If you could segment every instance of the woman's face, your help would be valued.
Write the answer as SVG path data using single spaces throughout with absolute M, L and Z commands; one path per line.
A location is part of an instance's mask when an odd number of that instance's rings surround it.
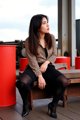
M 42 23 L 40 28 L 39 31 L 41 33 L 46 34 L 44 33 L 49 33 L 49 25 L 47 20 L 44 16 L 42 19 Z

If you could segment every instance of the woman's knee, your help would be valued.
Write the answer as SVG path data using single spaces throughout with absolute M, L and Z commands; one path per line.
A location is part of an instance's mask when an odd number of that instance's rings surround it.
M 64 76 L 62 75 L 58 77 L 58 79 L 62 84 L 65 88 L 68 84 L 68 79 Z
M 24 75 L 20 76 L 20 80 L 23 86 L 27 87 L 25 88 L 30 88 L 31 84 L 32 84 L 32 80 L 30 76 L 26 74 L 22 74 Z

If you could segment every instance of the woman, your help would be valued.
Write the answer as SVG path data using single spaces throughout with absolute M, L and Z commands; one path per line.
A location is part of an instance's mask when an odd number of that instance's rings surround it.
M 20 77 L 20 81 L 18 83 L 17 81 L 17 86 L 22 97 L 23 103 L 23 107 L 22 116 L 28 115 L 30 110 L 29 107 L 28 98 L 28 94 L 32 87 L 33 82 L 37 80 L 38 82 L 38 86 L 41 90 L 42 89 L 46 88 L 51 95 L 53 96 L 53 100 L 48 104 L 48 112 L 51 117 L 56 118 L 57 118 L 56 109 L 58 102 L 63 95 L 65 88 L 68 85 L 67 80 L 64 75 L 57 70 L 55 69 L 55 65 L 54 63 L 56 59 L 56 45 L 54 36 L 49 33 L 49 29 L 48 18 L 47 16 L 42 14 L 38 14 L 38 15 L 33 16 L 30 22 L 29 33 L 29 37 L 26 39 L 25 44 L 27 58 L 29 59 L 29 66 L 28 66 Z

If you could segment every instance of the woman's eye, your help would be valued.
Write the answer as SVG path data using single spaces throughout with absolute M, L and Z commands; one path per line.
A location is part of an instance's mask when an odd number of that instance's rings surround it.
M 49 22 L 42 22 L 42 24 L 47 24 Z

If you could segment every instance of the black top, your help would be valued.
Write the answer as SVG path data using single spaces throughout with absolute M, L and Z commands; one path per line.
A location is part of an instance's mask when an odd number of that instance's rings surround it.
M 48 53 L 46 48 L 45 47 L 44 49 L 46 57 L 47 59 Z

